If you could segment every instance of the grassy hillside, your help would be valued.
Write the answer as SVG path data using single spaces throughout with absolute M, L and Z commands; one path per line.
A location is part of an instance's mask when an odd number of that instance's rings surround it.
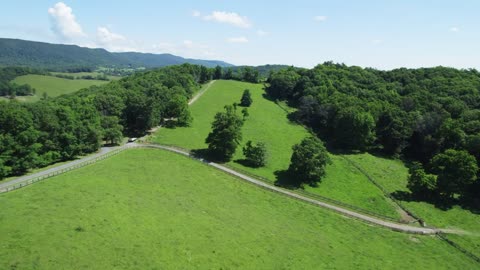
M 240 269 L 317 269 L 324 268 L 357 269 L 475 269 L 478 265 L 437 238 L 430 236 L 413 236 L 367 225 L 355 220 L 344 218 L 335 213 L 258 188 L 211 168 L 182 156 L 158 150 L 137 149 L 125 152 L 107 160 L 33 185 L 13 192 L 0 194 L 0 233 L 2 237 L 0 253 L 0 269 Z
M 108 81 L 92 80 L 72 80 L 54 77 L 53 76 L 35 75 L 27 75 L 23 76 L 19 76 L 12 81 L 18 84 L 28 84 L 36 89 L 36 95 L 34 96 L 17 97 L 19 100 L 31 102 L 38 101 L 42 96 L 45 91 L 49 97 L 53 97 L 62 95 L 72 93 L 81 89 L 89 87 L 93 85 L 101 85 L 109 82 Z
M 465 230 L 472 234 L 457 236 L 449 235 L 448 238 L 453 240 L 471 252 L 480 257 L 480 218 L 479 214 L 456 205 L 449 209 L 441 209 L 436 207 L 432 204 L 425 202 L 406 199 L 400 199 L 401 203 L 416 215 L 427 221 L 427 224 L 439 227 Z M 371 177 L 390 193 L 401 192 L 409 192 L 407 187 L 408 170 L 401 161 L 376 157 L 369 154 L 363 154 L 361 155 L 349 155 L 348 158 L 365 169 Z
M 301 126 L 293 124 L 287 119 L 287 112 L 273 102 L 263 97 L 262 85 L 233 81 L 216 81 L 204 95 L 191 106 L 191 111 L 194 119 L 191 127 L 171 129 L 164 128 L 159 130 L 151 140 L 163 144 L 175 145 L 190 149 L 200 149 L 208 147 L 204 141 L 210 131 L 215 113 L 221 111 L 225 105 L 240 101 L 243 90 L 247 88 L 251 90 L 253 101 L 252 106 L 248 108 L 250 116 L 242 129 L 243 135 L 242 145 L 249 140 L 256 142 L 261 141 L 265 142 L 269 153 L 267 166 L 262 168 L 250 168 L 242 165 L 240 161 L 244 158 L 241 147 L 238 148 L 233 160 L 229 165 L 263 177 L 273 182 L 276 180 L 275 172 L 287 169 L 289 165 L 293 145 L 299 142 L 310 134 Z M 356 169 L 341 158 L 332 155 L 333 164 L 327 167 L 327 175 L 317 188 L 306 187 L 307 191 L 347 203 L 383 215 L 395 218 L 399 217 L 392 203 L 386 199 L 380 191 L 363 175 Z

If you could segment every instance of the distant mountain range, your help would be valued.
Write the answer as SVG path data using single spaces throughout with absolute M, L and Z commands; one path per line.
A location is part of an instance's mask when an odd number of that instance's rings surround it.
M 104 49 L 94 49 L 70 45 L 55 44 L 15 39 L 0 38 L 0 66 L 26 66 L 34 68 L 41 68 L 58 71 L 62 71 L 67 69 L 83 67 L 88 68 L 94 68 L 102 66 L 127 67 L 138 68 L 140 67 L 151 68 L 188 63 L 202 65 L 209 67 L 214 67 L 218 65 L 222 67 L 232 67 L 233 65 L 222 61 L 191 59 L 181 57 L 170 54 L 162 54 L 140 53 L 135 52 L 115 53 L 110 52 Z

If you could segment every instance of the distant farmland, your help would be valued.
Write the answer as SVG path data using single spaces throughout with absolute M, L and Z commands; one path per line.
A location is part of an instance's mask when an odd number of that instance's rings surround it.
M 95 85 L 101 85 L 109 82 L 108 81 L 94 80 L 84 80 L 82 79 L 72 80 L 54 77 L 55 76 L 35 75 L 27 75 L 23 76 L 19 76 L 12 81 L 18 84 L 28 84 L 37 90 L 35 96 L 25 96 L 17 97 L 20 101 L 33 102 L 40 100 L 42 97 L 43 93 L 47 93 L 48 97 L 54 97 L 75 92 L 81 89 L 89 87 Z

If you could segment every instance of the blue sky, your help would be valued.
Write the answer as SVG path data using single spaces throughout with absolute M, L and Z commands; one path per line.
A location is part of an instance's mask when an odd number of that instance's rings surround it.
M 0 12 L 0 37 L 17 38 L 55 43 L 76 44 L 89 47 L 101 47 L 113 51 L 134 51 L 158 53 L 170 53 L 190 58 L 213 59 L 223 60 L 237 65 L 284 64 L 308 67 L 327 61 L 342 62 L 349 65 L 387 69 L 402 67 L 425 67 L 441 65 L 462 68 L 480 68 L 480 0 L 450 0 L 346 1 L 309 1 L 305 0 L 285 1 L 216 0 L 206 1 L 149 1 L 145 0 L 127 1 L 106 1 L 75 0 L 62 2 L 41 0 L 35 1 L 16 0 L 3 3 Z

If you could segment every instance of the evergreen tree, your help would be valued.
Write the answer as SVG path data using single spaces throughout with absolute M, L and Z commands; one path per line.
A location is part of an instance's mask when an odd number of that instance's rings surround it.
M 252 103 L 253 101 L 251 97 L 250 91 L 249 89 L 245 89 L 242 95 L 240 105 L 245 107 L 249 107 Z

